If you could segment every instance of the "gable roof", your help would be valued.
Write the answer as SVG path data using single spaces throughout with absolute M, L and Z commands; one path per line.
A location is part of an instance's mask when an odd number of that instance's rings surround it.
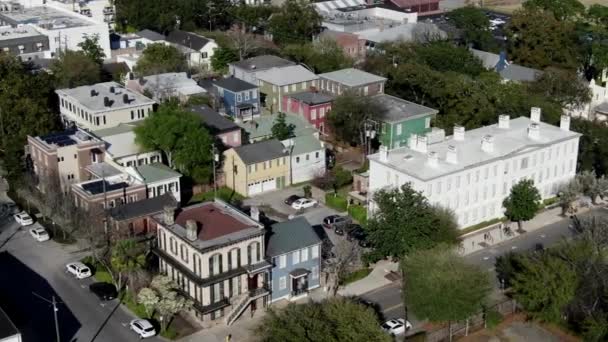
M 109 213 L 113 219 L 119 221 L 132 219 L 140 217 L 149 216 L 162 212 L 166 206 L 177 207 L 177 202 L 173 196 L 169 193 L 162 194 L 164 195 L 128 203 L 112 208 Z
M 304 82 L 318 79 L 319 77 L 311 71 L 300 65 L 293 65 L 280 68 L 274 67 L 270 69 L 256 72 L 256 77 L 260 80 L 267 82 L 271 84 L 281 86 Z
M 266 255 L 270 257 L 278 256 L 287 253 L 306 247 L 321 243 L 321 240 L 315 232 L 309 222 L 303 217 L 298 217 L 288 221 L 272 224 L 267 243 Z
M 153 41 L 158 41 L 165 40 L 165 36 L 161 34 L 154 31 L 147 29 L 143 29 L 135 34 L 141 37 Z
M 387 80 L 386 78 L 357 69 L 353 68 L 348 68 L 326 73 L 320 74 L 319 73 L 319 77 L 340 83 L 350 87 L 354 87 L 377 82 L 383 82 Z
M 233 148 L 235 152 L 243 162 L 247 165 L 253 164 L 275 159 L 284 156 L 288 154 L 282 143 L 276 139 L 272 139 L 259 142 L 240 146 Z
M 199 35 L 189 32 L 178 30 L 174 30 L 169 33 L 166 38 L 168 42 L 176 44 L 196 50 L 200 50 L 207 44 L 211 41 L 211 40 Z
M 199 106 L 192 106 L 187 109 L 196 114 L 202 120 L 205 125 L 209 127 L 214 134 L 236 130 L 240 130 L 240 128 L 237 124 L 221 115 L 209 107 L 205 105 Z
M 238 92 L 257 88 L 257 86 L 248 82 L 242 80 L 234 77 L 226 77 L 228 78 L 219 79 L 213 82 L 214 85 L 221 88 L 234 92 Z
M 242 69 L 257 71 L 269 69 L 275 67 L 279 68 L 292 65 L 295 65 L 295 63 L 286 59 L 281 58 L 277 56 L 271 55 L 261 55 L 244 60 L 228 64 Z

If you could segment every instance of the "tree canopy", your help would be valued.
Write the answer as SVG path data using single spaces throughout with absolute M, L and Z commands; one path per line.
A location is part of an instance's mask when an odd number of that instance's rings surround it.
M 332 106 L 332 109 L 327 116 L 327 119 L 332 131 L 339 140 L 353 144 L 363 144 L 362 137 L 364 127 L 363 123 L 370 119 L 379 117 L 384 113 L 385 109 L 369 97 L 364 97 L 348 92 L 346 92 L 336 98 Z
M 563 70 L 552 68 L 547 68 L 540 77 L 531 84 L 531 89 L 533 93 L 542 94 L 546 97 L 552 98 L 563 107 L 573 107 L 578 108 L 582 107 L 591 100 L 591 92 L 588 83 L 579 76 L 577 72 L 570 70 Z
M 376 210 L 371 218 L 369 218 L 365 228 L 368 233 L 368 240 L 374 248 L 373 254 L 379 259 L 388 256 L 398 259 L 408 255 L 417 250 L 432 248 L 441 243 L 454 244 L 457 239 L 456 221 L 452 213 L 434 206 L 430 205 L 423 193 L 414 190 L 409 182 L 399 188 L 383 189 L 376 192 L 373 199 Z
M 529 179 L 524 179 L 515 184 L 511 189 L 509 196 L 503 201 L 503 205 L 506 209 L 505 214 L 510 220 L 519 222 L 518 223 L 521 230 L 521 222 L 529 220 L 533 218 L 539 209 L 541 197 L 538 190 L 534 185 L 533 181 Z
M 575 17 L 585 12 L 585 7 L 582 3 L 577 0 L 529 0 L 523 3 L 524 8 L 541 9 L 553 13 L 556 19 L 561 21 Z
M 280 45 L 291 44 L 300 44 L 312 41 L 313 35 L 319 32 L 321 25 L 321 17 L 310 3 L 304 0 L 286 0 L 281 6 L 277 12 L 272 15 L 269 22 L 268 29 L 273 37 L 273 41 Z
M 85 85 L 89 85 L 101 82 L 101 70 L 100 65 L 90 57 L 84 51 L 77 51 L 67 50 L 60 53 L 59 57 L 52 62 L 50 68 L 55 79 L 55 84 L 57 88 L 72 88 Z
M 261 342 L 297 342 L 308 341 L 313 342 L 320 341 L 331 342 L 354 341 L 369 341 L 388 342 L 392 340 L 390 336 L 381 330 L 378 317 L 373 309 L 346 298 L 333 298 L 318 302 L 310 302 L 303 304 L 290 303 L 283 309 L 271 309 L 263 318 L 255 333 Z
M 491 31 L 490 30 L 490 22 L 488 17 L 484 11 L 480 8 L 472 6 L 467 6 L 458 8 L 450 12 L 449 19 L 458 29 L 462 30 L 463 37 L 465 45 L 472 44 L 474 48 L 486 51 L 496 50 L 497 46 Z
M 416 251 L 402 260 L 402 266 L 404 277 L 403 291 L 406 302 L 419 319 L 425 318 L 435 322 L 442 322 L 463 320 L 482 310 L 487 298 L 491 291 L 492 287 L 488 273 L 476 266 L 469 264 L 461 257 L 455 254 L 449 246 L 439 246 L 433 249 Z
M 182 110 L 174 104 L 169 102 L 160 106 L 158 111 L 154 113 L 135 129 L 136 142 L 146 149 L 162 151 L 169 165 L 198 182 L 207 182 L 212 174 L 212 150 L 213 138 L 196 115 Z
M 94 35 L 92 36 L 86 36 L 84 40 L 78 44 L 80 48 L 84 53 L 87 56 L 98 65 L 101 65 L 106 57 L 105 53 L 99 44 L 99 35 Z
M 286 57 L 299 63 L 302 63 L 311 68 L 317 73 L 323 73 L 351 67 L 353 66 L 353 62 L 349 57 L 345 55 L 342 47 L 337 44 L 335 40 L 325 38 L 313 43 L 299 44 L 290 44 L 284 47 L 282 52 Z
M 186 62 L 183 55 L 175 47 L 159 43 L 147 45 L 135 67 L 135 71 L 139 77 L 170 72 L 178 72 L 186 70 Z
M 236 49 L 221 46 L 215 50 L 213 55 L 211 58 L 211 67 L 215 72 L 219 72 L 226 71 L 228 67 L 228 64 L 239 60 Z
M 272 137 L 282 141 L 289 138 L 294 136 L 295 124 L 287 124 L 286 119 L 286 113 L 279 112 L 276 117 L 271 128 Z

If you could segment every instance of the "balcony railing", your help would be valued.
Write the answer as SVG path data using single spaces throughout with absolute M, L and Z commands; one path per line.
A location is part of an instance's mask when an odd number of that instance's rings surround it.
M 270 292 L 269 288 L 267 284 L 265 284 L 260 287 L 256 289 L 249 290 L 249 297 L 252 298 L 256 298 L 269 294 Z

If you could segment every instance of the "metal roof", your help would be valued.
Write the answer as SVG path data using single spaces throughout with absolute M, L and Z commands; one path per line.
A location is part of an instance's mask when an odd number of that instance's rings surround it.
M 272 139 L 240 146 L 234 148 L 235 152 L 246 165 L 272 160 L 283 156 L 287 156 L 288 154 L 286 149 L 280 141 L 276 139 Z
M 297 217 L 288 221 L 272 224 L 268 237 L 266 252 L 267 256 L 272 257 L 278 256 L 287 253 L 303 248 L 322 243 L 321 240 L 308 221 L 303 217 Z

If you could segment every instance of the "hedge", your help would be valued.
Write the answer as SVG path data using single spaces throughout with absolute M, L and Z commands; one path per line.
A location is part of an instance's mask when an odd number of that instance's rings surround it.
M 325 204 L 329 207 L 342 212 L 347 210 L 347 200 L 345 197 L 338 195 L 334 193 L 327 193 L 325 199 L 326 203 Z
M 367 208 L 359 205 L 352 205 L 348 207 L 348 212 L 351 217 L 364 226 L 367 222 Z

